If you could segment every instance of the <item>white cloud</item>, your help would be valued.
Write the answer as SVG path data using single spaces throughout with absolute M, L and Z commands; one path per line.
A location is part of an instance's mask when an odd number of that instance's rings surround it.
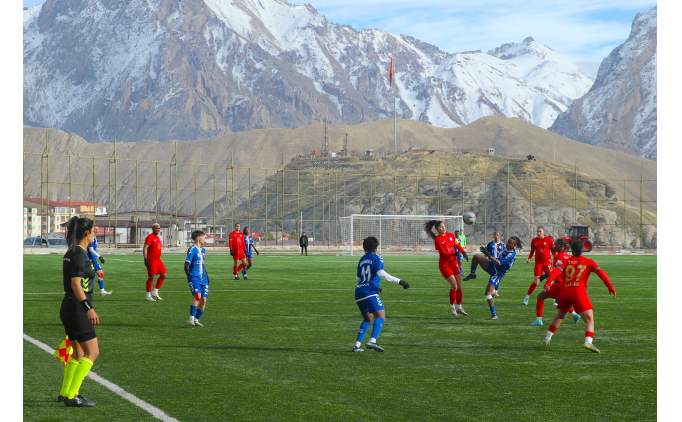
M 350 24 L 359 28 L 374 27 L 392 32 L 410 35 L 451 52 L 476 49 L 487 50 L 506 42 L 519 41 L 527 36 L 533 36 L 536 40 L 578 60 L 586 62 L 600 61 L 608 52 L 627 38 L 632 19 L 637 12 L 646 10 L 655 5 L 655 1 L 647 0 L 618 1 L 614 0 L 577 0 L 565 1 L 531 0 L 520 2 L 498 0 L 460 1 L 432 0 L 413 1 L 405 0 L 377 0 L 371 1 L 349 0 L 308 0 L 331 21 Z

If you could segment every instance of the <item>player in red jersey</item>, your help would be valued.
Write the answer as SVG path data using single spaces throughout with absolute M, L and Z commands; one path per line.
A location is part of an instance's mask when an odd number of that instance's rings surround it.
M 554 249 L 554 239 L 550 236 L 546 236 L 543 227 L 539 226 L 537 229 L 537 237 L 533 238 L 531 242 L 531 249 L 528 258 L 529 263 L 535 254 L 534 279 L 528 289 L 522 303 L 527 306 L 531 295 L 538 285 L 543 272 L 548 275 L 551 273 L 551 260 Z
M 469 316 L 462 306 L 462 296 L 461 273 L 455 251 L 459 251 L 468 262 L 468 256 L 453 233 L 447 232 L 444 223 L 439 220 L 430 220 L 425 224 L 424 229 L 429 236 L 434 239 L 435 248 L 439 253 L 439 269 L 442 275 L 451 286 L 450 293 L 450 302 L 451 312 L 453 316 L 463 315 L 464 316 Z M 436 233 L 432 230 L 436 228 Z
M 145 239 L 143 250 L 144 262 L 147 269 L 148 277 L 146 283 L 146 300 L 151 302 L 163 300 L 159 294 L 159 290 L 162 286 L 167 274 L 165 266 L 161 259 L 162 249 L 162 240 L 160 236 L 161 226 L 157 223 L 152 224 L 152 232 Z M 152 291 L 152 286 L 155 274 L 159 276 L 156 282 L 155 288 Z
M 555 245 L 555 252 L 552 272 L 547 280 L 542 291 L 536 298 L 536 319 L 529 325 L 534 326 L 543 326 L 543 312 L 545 299 L 550 298 L 554 299 L 556 305 L 559 295 L 560 288 L 564 281 L 563 270 L 567 261 L 571 256 L 568 252 L 570 245 L 563 239 L 558 239 Z M 581 319 L 580 315 L 571 308 L 569 312 L 571 313 L 575 323 Z
M 557 315 L 548 329 L 544 341 L 545 345 L 549 346 L 550 342 L 568 311 L 573 307 L 585 321 L 585 337 L 584 348 L 599 354 L 599 349 L 593 345 L 594 331 L 594 325 L 593 308 L 587 292 L 587 286 L 590 275 L 593 271 L 603 282 L 612 296 L 616 298 L 616 291 L 608 276 L 599 266 L 596 262 L 591 259 L 582 256 L 583 241 L 573 241 L 571 245 L 572 255 L 566 262 L 563 272 L 564 282 L 559 291 L 559 302 Z
M 233 276 L 234 280 L 239 280 L 238 273 L 247 265 L 246 254 L 246 249 L 244 239 L 244 235 L 240 229 L 240 223 L 236 223 L 234 226 L 234 230 L 230 233 L 228 237 L 230 253 L 233 259 Z

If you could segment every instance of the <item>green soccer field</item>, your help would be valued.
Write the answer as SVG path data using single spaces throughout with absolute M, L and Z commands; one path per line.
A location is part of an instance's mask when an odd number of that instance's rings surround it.
M 521 258 L 504 280 L 497 303 L 499 320 L 490 322 L 483 295 L 486 277 L 464 283 L 464 306 L 472 318 L 453 318 L 448 312 L 448 288 L 437 270 L 437 257 L 385 257 L 386 270 L 411 282 L 409 291 L 385 282 L 382 296 L 388 317 L 379 342 L 387 352 L 350 353 L 360 321 L 353 295 L 357 257 L 313 256 L 257 256 L 249 281 L 230 281 L 227 255 L 208 255 L 207 266 L 211 279 L 209 299 L 202 329 L 185 326 L 191 299 L 182 270 L 183 255 L 165 256 L 169 276 L 162 291 L 163 303 L 144 302 L 145 269 L 139 256 L 111 256 L 104 267 L 113 296 L 94 299 L 103 324 L 97 329 L 101 352 L 93 371 L 179 420 L 502 420 L 507 421 L 656 420 L 656 257 L 595 257 L 611 277 L 618 291 L 618 299 L 610 298 L 600 280 L 594 275 L 589 288 L 595 311 L 597 344 L 603 352 L 595 355 L 582 349 L 583 327 L 566 320 L 547 351 L 541 343 L 546 328 L 529 327 L 534 315 L 534 299 L 528 307 L 521 304 L 533 268 Z M 148 420 L 151 416 L 87 378 L 80 392 L 99 404 L 94 409 L 68 409 L 55 401 L 61 381 L 62 365 L 34 345 L 24 341 L 24 420 L 62 420 L 87 414 L 88 420 Z M 24 256 L 24 333 L 56 348 L 63 335 L 59 314 L 62 287 L 61 256 Z M 549 300 L 545 307 L 545 322 L 550 321 L 556 310 Z

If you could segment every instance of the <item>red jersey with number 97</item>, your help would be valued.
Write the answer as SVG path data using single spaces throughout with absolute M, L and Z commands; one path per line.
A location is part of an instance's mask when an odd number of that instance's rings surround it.
M 562 288 L 575 288 L 586 289 L 589 279 L 591 273 L 599 270 L 599 265 L 592 259 L 581 256 L 577 257 L 571 256 L 565 263 L 563 272 L 564 280 Z

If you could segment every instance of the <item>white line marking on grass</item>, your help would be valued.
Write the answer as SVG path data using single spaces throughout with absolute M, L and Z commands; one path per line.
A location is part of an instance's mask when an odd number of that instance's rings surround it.
M 91 379 L 117 395 L 144 410 L 151 415 L 160 420 L 170 422 L 179 422 L 178 420 L 170 416 L 158 408 L 130 393 L 119 386 L 111 382 L 92 371 L 87 375 Z M 25 340 L 43 350 L 51 355 L 54 353 L 54 349 L 38 340 L 24 333 L 23 336 Z

